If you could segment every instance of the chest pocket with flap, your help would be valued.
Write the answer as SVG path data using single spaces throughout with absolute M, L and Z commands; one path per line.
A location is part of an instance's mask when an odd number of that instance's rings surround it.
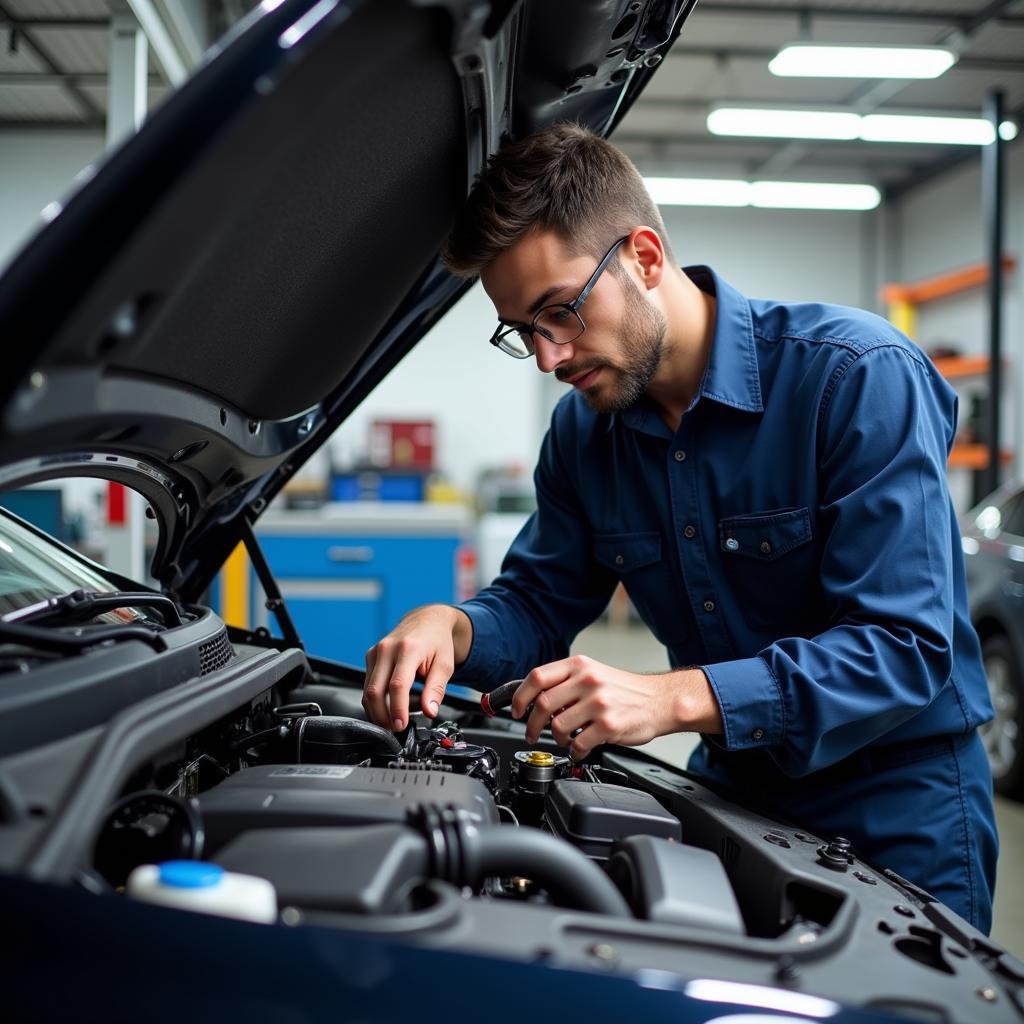
M 656 532 L 642 532 L 621 534 L 598 534 L 594 536 L 594 551 L 596 559 L 608 568 L 620 575 L 659 562 L 661 558 L 661 535 Z
M 720 546 L 724 552 L 765 561 L 773 561 L 812 539 L 809 509 L 788 509 L 726 518 L 719 521 Z
M 820 575 L 813 546 L 809 543 L 813 538 L 809 511 L 807 507 L 775 510 L 725 518 L 719 521 L 719 544 L 730 585 L 737 597 L 741 614 L 753 628 L 770 630 L 778 628 L 799 629 L 809 624 L 820 589 Z

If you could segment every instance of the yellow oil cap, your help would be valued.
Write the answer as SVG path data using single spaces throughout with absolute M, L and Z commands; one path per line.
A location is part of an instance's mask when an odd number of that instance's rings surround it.
M 527 753 L 526 762 L 532 765 L 539 766 L 550 766 L 554 765 L 555 761 L 554 755 L 548 752 L 534 750 Z

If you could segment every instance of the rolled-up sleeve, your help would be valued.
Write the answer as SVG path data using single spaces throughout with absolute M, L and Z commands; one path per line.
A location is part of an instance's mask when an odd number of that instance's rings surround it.
M 471 620 L 474 635 L 470 653 L 452 679 L 457 682 L 471 682 L 484 690 L 525 674 L 535 667 L 567 656 L 571 642 L 582 628 L 594 621 L 607 606 L 618 577 L 594 561 L 592 533 L 569 468 L 571 461 L 563 456 L 577 444 L 569 408 L 564 401 L 557 407 L 542 447 L 534 477 L 538 508 L 514 540 L 503 563 L 500 576 L 473 598 L 459 605 Z
M 929 705 L 951 678 L 954 613 L 952 544 L 960 542 L 944 475 L 956 417 L 956 395 L 916 353 L 897 345 L 883 345 L 863 351 L 837 370 L 825 390 L 818 415 L 819 523 L 822 547 L 821 582 L 831 627 L 815 636 L 781 638 L 751 658 L 703 666 L 722 709 L 725 726 L 724 745 L 730 749 L 765 746 L 783 771 L 795 777 L 820 769 L 877 740 Z

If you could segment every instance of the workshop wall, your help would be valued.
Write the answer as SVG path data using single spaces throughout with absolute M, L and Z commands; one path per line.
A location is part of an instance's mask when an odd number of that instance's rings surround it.
M 984 258 L 979 161 L 974 161 L 914 191 L 890 208 L 866 213 L 675 207 L 662 209 L 677 258 L 683 263 L 708 263 L 746 295 L 831 301 L 879 310 L 878 285 L 884 280 L 913 280 Z M 552 378 L 538 374 L 532 364 L 503 359 L 486 344 L 494 311 L 478 285 L 440 326 L 430 333 L 356 413 L 330 444 L 339 464 L 350 464 L 364 454 L 369 421 L 375 418 L 433 419 L 437 425 L 439 463 L 453 483 L 470 492 L 481 468 L 515 462 L 531 468 L 553 404 L 567 389 Z M 0 141 L 0 266 L 14 254 L 35 228 L 41 209 L 66 192 L 77 172 L 103 154 L 102 134 L 6 132 Z M 1018 473 L 1024 461 L 1024 295 L 1024 274 L 1019 270 L 1007 279 L 1004 346 L 1011 364 L 1006 395 L 1008 446 L 1016 452 Z M 957 344 L 964 352 L 981 352 L 986 344 L 985 294 L 979 291 L 921 309 L 918 340 L 926 347 L 939 343 Z M 1007 152 L 1007 251 L 1024 258 L 1024 146 L 1017 142 Z M 884 231 L 897 241 L 887 248 L 881 236 Z
M 980 159 L 976 159 L 905 195 L 894 210 L 898 241 L 894 280 L 913 281 L 987 259 Z M 1018 141 L 1007 146 L 1005 161 L 1004 251 L 1017 259 L 1017 269 L 1004 276 L 1003 351 L 1007 366 L 1004 391 L 1002 428 L 1005 447 L 1012 450 L 1015 462 L 1004 471 L 1004 477 L 1024 473 L 1024 251 L 1024 143 Z M 918 306 L 916 339 L 926 350 L 938 345 L 954 347 L 966 354 L 985 354 L 988 344 L 988 310 L 986 289 L 981 288 Z M 983 377 L 956 385 L 961 396 L 961 422 L 970 412 L 972 394 L 985 394 L 988 385 Z M 961 511 L 968 507 L 966 470 L 951 474 L 954 496 Z
M 518 363 L 495 352 L 486 342 L 494 323 L 494 309 L 478 284 L 440 326 L 430 333 L 351 418 L 331 442 L 336 461 L 349 464 L 365 446 L 369 422 L 375 418 L 433 418 L 439 430 L 439 465 L 458 487 L 471 491 L 476 475 L 485 467 L 515 462 L 531 471 L 554 404 L 569 389 L 550 375 L 539 374 L 531 360 Z M 877 308 L 876 213 L 676 208 L 662 210 L 675 254 L 681 263 L 707 263 L 739 289 L 754 296 L 835 302 Z
M 738 289 L 751 297 L 832 302 L 875 309 L 873 227 L 876 215 L 853 212 L 770 210 L 747 208 L 705 208 L 663 207 L 662 212 L 675 255 L 682 265 L 706 263 Z
M 335 462 L 349 465 L 365 452 L 371 419 L 432 419 L 435 423 L 438 464 L 450 481 L 468 493 L 472 493 L 478 473 L 484 468 L 516 463 L 532 471 L 546 422 L 541 416 L 540 376 L 532 361 L 516 361 L 487 344 L 494 327 L 495 311 L 479 283 L 475 285 L 441 323 L 434 328 L 356 411 L 330 442 Z
M 4 131 L 0 136 L 0 269 L 17 252 L 39 224 L 39 215 L 43 208 L 66 193 L 78 172 L 99 157 L 104 149 L 103 133 L 62 132 L 18 132 Z
M 883 270 L 877 241 L 882 215 L 879 210 L 867 213 L 849 212 L 774 210 L 737 208 L 661 207 L 661 211 L 676 259 L 682 265 L 703 264 L 711 266 L 719 275 L 747 296 L 802 301 L 822 301 L 857 306 L 880 312 L 877 296 Z M 557 400 L 568 389 L 549 374 L 541 380 L 541 415 L 545 424 Z

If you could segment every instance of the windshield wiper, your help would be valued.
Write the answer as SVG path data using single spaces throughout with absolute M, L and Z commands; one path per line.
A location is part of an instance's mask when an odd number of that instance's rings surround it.
M 44 600 L 0 616 L 0 623 L 37 623 L 53 620 L 66 622 L 87 619 L 106 611 L 127 607 L 152 608 L 160 612 L 166 627 L 181 626 L 183 619 L 176 603 L 167 596 L 150 592 L 131 592 L 125 591 L 105 592 L 77 589 L 66 594 Z
M 37 650 L 51 651 L 64 654 L 78 653 L 90 647 L 109 642 L 117 643 L 132 640 L 140 640 L 159 653 L 167 649 L 166 643 L 160 635 L 143 626 L 126 625 L 121 626 L 77 628 L 71 633 L 23 623 L 11 623 L 0 620 L 0 644 L 13 644 Z

